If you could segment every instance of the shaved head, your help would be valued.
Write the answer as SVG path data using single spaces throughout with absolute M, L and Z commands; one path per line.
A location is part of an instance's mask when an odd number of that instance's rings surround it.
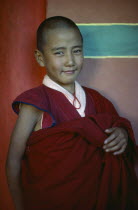
M 73 21 L 68 18 L 60 16 L 55 16 L 48 18 L 43 21 L 38 28 L 37 33 L 37 49 L 41 51 L 42 53 L 43 51 L 44 44 L 45 46 L 47 41 L 47 37 L 48 31 L 49 31 L 53 29 L 61 29 L 59 28 L 64 29 L 62 28 L 67 29 L 72 29 L 76 30 L 79 34 L 81 38 L 82 42 L 83 40 L 82 36 L 78 27 Z

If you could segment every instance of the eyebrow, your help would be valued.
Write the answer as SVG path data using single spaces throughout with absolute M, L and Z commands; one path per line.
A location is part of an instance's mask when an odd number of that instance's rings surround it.
M 67 49 L 64 47 L 56 47 L 51 49 L 53 50 L 51 51 L 62 50 Z M 73 48 L 82 48 L 82 45 L 75 45 L 77 46 L 73 46 Z
M 60 49 L 65 49 L 65 47 L 56 47 L 51 49 L 53 50 L 51 51 L 62 50 Z

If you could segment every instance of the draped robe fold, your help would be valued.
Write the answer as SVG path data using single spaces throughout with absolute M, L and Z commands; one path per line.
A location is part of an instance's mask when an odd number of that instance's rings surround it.
M 33 132 L 27 142 L 26 149 L 22 163 L 22 184 L 26 209 L 29 210 L 57 210 L 93 210 L 127 210 L 131 209 L 136 210 L 138 206 L 138 184 L 134 169 L 134 158 L 136 151 L 136 147 L 133 132 L 129 121 L 123 118 L 119 117 L 111 103 L 97 92 L 96 91 L 85 88 L 87 98 L 86 117 L 80 118 L 73 106 L 62 99 L 62 95 L 47 88 L 47 92 L 50 91 L 51 102 L 50 102 L 53 107 L 50 111 L 53 115 L 56 122 L 58 122 L 55 127 L 48 128 Z M 123 127 L 128 131 L 129 137 L 129 142 L 126 151 L 121 155 L 114 155 L 111 153 L 105 153 L 102 147 L 107 136 L 104 130 L 111 127 Z M 32 103 L 24 99 L 24 100 L 19 97 L 14 102 L 14 110 L 17 110 L 17 102 Z M 60 113 L 53 113 L 57 107 L 61 110 L 61 120 L 60 117 Z M 55 109 L 52 100 L 56 100 Z

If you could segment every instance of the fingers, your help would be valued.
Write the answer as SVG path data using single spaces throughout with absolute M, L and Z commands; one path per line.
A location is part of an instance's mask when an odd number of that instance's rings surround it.
M 106 153 L 107 152 L 113 152 L 114 155 L 118 155 L 123 153 L 125 150 L 127 146 L 127 144 L 125 140 L 124 141 L 120 141 L 120 143 L 112 147 L 104 149 Z
M 124 129 L 116 127 L 112 128 L 110 128 L 105 130 L 106 133 L 110 134 L 108 138 L 106 140 L 105 138 L 103 149 L 107 152 L 114 152 L 113 154 L 115 155 L 122 154 L 125 150 L 126 149 L 128 136 L 126 135 L 126 131 L 124 131 Z
M 127 146 L 127 143 L 123 145 L 121 149 L 113 153 L 114 155 L 118 155 L 123 153 L 125 150 Z
M 110 142 L 114 139 L 119 137 L 120 139 L 124 138 L 124 137 L 123 133 L 122 133 L 120 128 L 114 127 L 115 128 L 110 128 L 105 130 L 106 133 L 111 133 L 109 137 L 104 141 L 104 144 L 106 144 Z
M 108 149 L 117 145 L 118 143 L 119 145 L 120 139 L 121 138 L 115 138 L 113 134 L 111 138 L 111 139 L 110 139 L 106 141 L 108 143 L 104 143 L 104 144 L 103 148 L 106 149 Z M 112 139 L 112 138 L 113 138 L 114 139 Z
M 104 148 L 106 152 L 110 152 L 119 151 L 125 144 L 126 146 L 126 140 L 124 139 L 120 140 L 119 138 L 106 145 L 104 145 L 104 147 L 102 148 Z
M 112 133 L 104 142 L 104 144 L 108 144 L 109 143 L 116 138 L 116 134 L 114 133 Z
M 111 133 L 118 127 L 112 127 L 114 128 L 109 128 L 104 131 L 107 133 Z

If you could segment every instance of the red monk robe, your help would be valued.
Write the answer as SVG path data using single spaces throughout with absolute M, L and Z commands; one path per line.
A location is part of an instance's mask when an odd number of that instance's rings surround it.
M 28 210 L 74 210 L 123 210 L 127 210 L 131 209 L 136 210 L 138 206 L 137 200 L 138 196 L 138 182 L 134 170 L 135 142 L 130 123 L 125 119 L 119 117 L 111 103 L 97 92 L 88 88 L 84 88 L 86 95 L 86 109 L 85 111 L 86 117 L 81 118 L 76 110 L 68 101 L 62 93 L 42 85 L 37 88 L 29 90 L 17 97 L 13 104 L 14 111 L 18 113 L 18 106 L 20 102 L 33 105 L 49 114 L 50 117 L 45 129 L 33 132 L 28 140 L 25 153 L 22 162 L 22 183 L 26 208 Z M 104 130 L 111 127 L 123 127 L 127 129 L 129 136 L 129 145 L 124 154 L 115 156 L 111 153 L 107 153 L 102 149 L 104 140 L 108 137 Z

